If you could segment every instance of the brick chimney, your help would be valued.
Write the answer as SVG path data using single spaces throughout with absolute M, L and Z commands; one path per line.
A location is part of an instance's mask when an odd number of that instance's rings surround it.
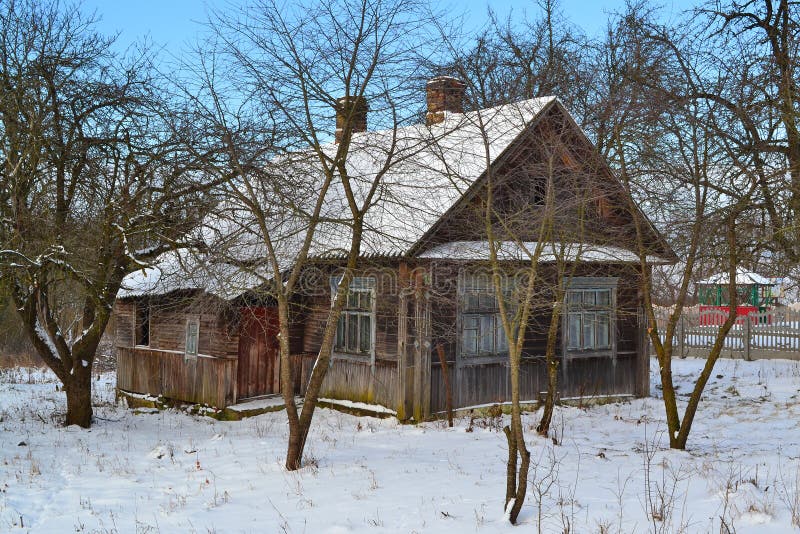
M 444 120 L 445 112 L 458 113 L 463 113 L 463 100 L 466 84 L 460 80 L 456 78 L 448 76 L 437 76 L 428 81 L 426 87 L 427 108 L 426 121 L 427 126 L 440 123 Z
M 338 145 L 343 138 L 348 127 L 352 133 L 367 131 L 367 119 L 368 105 L 365 97 L 361 96 L 352 96 L 339 98 L 336 105 L 336 122 L 335 141 Z

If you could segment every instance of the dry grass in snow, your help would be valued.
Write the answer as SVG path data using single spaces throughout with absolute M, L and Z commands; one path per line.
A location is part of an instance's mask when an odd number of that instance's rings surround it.
M 502 522 L 506 446 L 501 419 L 459 419 L 455 428 L 436 422 L 414 426 L 320 409 L 314 422 L 304 469 L 289 473 L 282 468 L 287 431 L 282 411 L 235 422 L 222 422 L 173 410 L 140 414 L 114 403 L 113 375 L 100 375 L 95 383 L 96 422 L 91 431 L 60 427 L 65 401 L 52 374 L 32 368 L 0 370 L 0 532 L 197 533 L 326 532 L 594 532 L 607 533 L 656 532 L 789 532 L 800 527 L 800 403 L 800 363 L 784 361 L 747 362 L 724 360 L 718 364 L 698 414 L 687 451 L 666 450 L 662 404 L 655 398 L 583 408 L 561 406 L 554 417 L 554 433 L 547 439 L 535 436 L 536 413 L 525 416 L 533 462 L 528 496 L 518 528 Z M 691 379 L 704 362 L 690 359 L 676 361 L 675 374 L 681 391 L 688 393 Z

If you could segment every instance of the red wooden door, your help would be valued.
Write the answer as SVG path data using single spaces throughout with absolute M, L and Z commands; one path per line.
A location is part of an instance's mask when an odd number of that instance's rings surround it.
M 246 398 L 279 392 L 279 368 L 277 336 L 278 332 L 277 308 L 255 307 L 241 308 L 241 320 L 238 353 L 238 398 Z

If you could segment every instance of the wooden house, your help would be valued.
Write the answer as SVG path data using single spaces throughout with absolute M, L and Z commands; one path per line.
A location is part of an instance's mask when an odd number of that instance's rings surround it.
M 497 297 L 489 280 L 486 205 L 491 198 L 493 237 L 511 295 L 518 274 L 531 272 L 531 253 L 542 240 L 536 264 L 538 296 L 525 339 L 522 368 L 522 399 L 538 400 L 546 388 L 544 352 L 555 286 L 566 289 L 565 308 L 558 331 L 559 397 L 645 396 L 649 394 L 649 362 L 639 280 L 641 273 L 634 221 L 644 234 L 648 265 L 673 262 L 675 255 L 642 213 L 633 207 L 627 193 L 561 103 L 556 98 L 539 98 L 479 111 L 461 112 L 462 82 L 442 76 L 427 83 L 428 121 L 389 132 L 366 132 L 366 114 L 354 133 L 349 164 L 364 176 L 371 177 L 389 137 L 405 155 L 382 178 L 380 198 L 366 216 L 361 261 L 339 322 L 332 363 L 323 386 L 322 397 L 383 405 L 402 419 L 425 419 L 445 410 L 447 381 L 455 409 L 510 400 L 507 343 L 502 333 Z M 279 392 L 275 308 L 267 297 L 258 297 L 255 280 L 228 264 L 218 276 L 178 253 L 171 253 L 156 265 L 128 277 L 117 304 L 118 389 L 223 407 L 245 399 Z M 321 226 L 307 268 L 306 290 L 297 296 L 291 326 L 295 386 L 300 394 L 317 354 L 341 263 L 342 228 Z M 552 221 L 546 242 L 541 231 L 545 220 Z M 557 207 L 544 215 L 545 205 Z

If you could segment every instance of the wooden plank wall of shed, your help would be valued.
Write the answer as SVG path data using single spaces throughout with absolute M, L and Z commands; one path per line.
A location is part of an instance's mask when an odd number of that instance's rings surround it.
M 138 299 L 117 300 L 114 310 L 116 325 L 116 343 L 118 360 L 117 383 L 119 388 L 129 391 L 159 395 L 182 401 L 204 403 L 222 408 L 236 401 L 236 360 L 238 353 L 238 334 L 234 313 L 216 298 L 196 294 L 192 295 L 150 297 L 150 346 L 133 348 L 135 334 L 134 317 Z M 212 357 L 185 358 L 183 354 L 185 346 L 186 322 L 189 317 L 199 317 L 200 323 L 198 352 Z
M 159 300 L 151 307 L 150 318 L 150 347 L 156 349 L 184 351 L 185 347 L 186 327 L 187 319 L 191 317 L 199 317 L 200 324 L 198 350 L 200 354 L 222 357 L 236 357 L 238 353 L 238 332 L 232 322 L 227 319 L 224 313 L 224 308 L 211 306 L 205 299 L 192 299 L 179 306 L 171 304 L 166 304 Z
M 236 402 L 236 360 L 232 358 L 217 358 L 200 356 L 187 359 L 184 354 L 139 347 L 119 347 L 118 352 L 117 387 L 121 390 L 158 396 L 194 403 L 206 404 L 219 408 L 223 408 Z
M 134 323 L 135 305 L 132 300 L 117 300 L 114 306 L 113 315 L 114 313 L 115 335 L 114 341 L 116 347 L 132 347 L 134 344 Z
M 227 308 L 224 301 L 205 295 L 150 297 L 150 349 L 185 351 L 186 321 L 191 317 L 199 317 L 200 322 L 198 351 L 202 354 L 221 357 L 236 357 L 238 353 L 238 337 L 236 312 Z M 116 322 L 116 345 L 120 347 L 134 346 L 134 320 L 136 306 L 140 299 L 125 299 L 116 301 L 114 311 Z

